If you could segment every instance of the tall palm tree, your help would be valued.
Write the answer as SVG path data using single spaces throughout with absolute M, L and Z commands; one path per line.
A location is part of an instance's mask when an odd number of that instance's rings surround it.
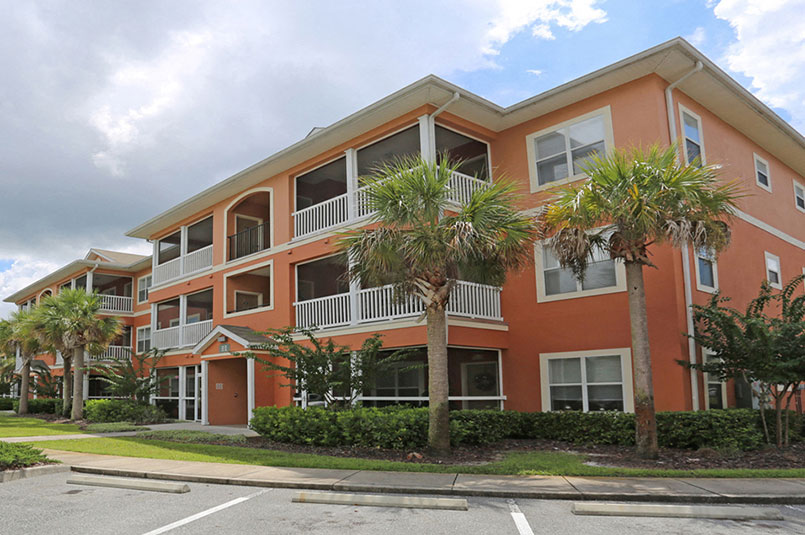
M 649 148 L 615 151 L 609 156 L 594 155 L 584 169 L 589 179 L 579 187 L 564 188 L 558 192 L 558 199 L 550 205 L 544 216 L 546 234 L 553 234 L 548 243 L 562 266 L 571 268 L 577 277 L 582 278 L 592 253 L 597 249 L 624 263 L 628 293 L 634 372 L 634 402 L 636 417 L 636 442 L 639 455 L 656 459 L 658 451 L 643 271 L 643 266 L 652 266 L 649 247 L 654 244 L 667 243 L 680 248 L 692 244 L 695 249 L 703 248 L 716 253 L 729 245 L 730 231 L 726 222 L 734 210 L 739 193 L 735 183 L 719 183 L 716 166 L 701 166 L 698 160 L 689 165 L 679 165 L 675 147 L 663 148 L 655 145 Z
M 502 285 L 508 271 L 518 269 L 531 261 L 537 228 L 535 221 L 519 212 L 516 207 L 518 198 L 511 183 L 502 180 L 475 191 L 466 203 L 459 205 L 450 201 L 450 179 L 460 162 L 449 162 L 445 155 L 440 165 L 417 157 L 402 158 L 378 168 L 373 175 L 364 179 L 367 186 L 364 202 L 374 212 L 371 227 L 348 232 L 339 241 L 339 247 L 348 255 L 350 262 L 350 277 L 370 286 L 393 284 L 397 298 L 414 295 L 424 304 L 427 323 L 429 414 L 429 447 L 436 452 L 449 452 L 448 373 L 446 311 L 452 289 L 459 276 L 475 282 Z
M 4 353 L 11 354 L 19 348 L 21 358 L 20 379 L 20 400 L 18 414 L 24 414 L 28 413 L 28 399 L 30 387 L 31 364 L 34 356 L 42 351 L 42 345 L 35 335 L 31 321 L 31 311 L 19 311 L 11 314 L 10 319 L 0 321 L 0 344 Z
M 72 391 L 72 405 L 71 418 L 75 420 L 83 417 L 83 379 L 86 372 L 84 360 L 85 350 L 97 354 L 99 348 L 107 346 L 120 333 L 121 325 L 117 318 L 99 316 L 102 301 L 96 293 L 89 294 L 83 289 L 65 289 L 55 296 L 47 296 L 35 310 L 34 320 L 38 330 L 43 338 L 50 341 L 54 346 L 62 351 L 65 363 L 65 372 L 67 372 L 67 355 L 71 353 L 74 369 Z M 69 382 L 65 374 L 65 393 Z M 65 408 L 69 398 L 65 395 Z

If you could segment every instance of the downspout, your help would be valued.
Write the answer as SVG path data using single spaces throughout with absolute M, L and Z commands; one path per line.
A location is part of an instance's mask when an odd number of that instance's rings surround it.
M 687 244 L 681 249 L 682 257 L 683 279 L 686 315 L 687 332 L 692 334 L 694 327 L 692 305 L 692 288 L 690 268 L 690 257 L 689 248 Z M 672 93 L 673 89 L 694 74 L 702 70 L 704 64 L 698 60 L 694 68 L 676 81 L 668 85 L 665 90 L 665 95 L 670 139 L 672 144 L 678 141 Z M 695 370 L 691 368 L 690 373 L 692 405 L 693 410 L 700 410 L 699 389 L 698 375 Z M 694 339 L 688 338 L 689 363 L 697 364 L 696 345 Z M 677 146 L 677 156 L 681 162 L 682 154 Z
M 428 136 L 429 142 L 428 153 L 426 157 L 428 161 L 434 160 L 436 156 L 435 151 L 435 118 L 448 108 L 453 103 L 459 100 L 460 96 L 459 92 L 454 92 L 453 96 L 446 102 L 431 114 L 428 118 L 428 127 L 429 131 Z

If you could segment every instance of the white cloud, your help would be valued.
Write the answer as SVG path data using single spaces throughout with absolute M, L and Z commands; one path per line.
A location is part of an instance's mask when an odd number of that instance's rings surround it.
M 744 74 L 752 80 L 752 89 L 757 96 L 771 106 L 785 109 L 791 113 L 793 125 L 801 131 L 805 131 L 805 15 L 805 0 L 721 0 L 714 6 L 714 12 L 717 17 L 729 22 L 735 33 L 736 40 L 727 49 L 725 59 L 727 66 L 733 71 Z
M 705 28 L 700 26 L 696 28 L 693 32 L 684 38 L 693 45 L 697 47 L 701 47 L 705 43 L 707 36 Z
M 29 257 L 18 257 L 13 262 L 9 268 L 4 271 L 0 271 L 0 300 L 11 294 L 25 287 L 58 268 L 59 264 L 53 262 L 40 260 Z M 12 303 L 0 302 L 0 318 L 7 317 L 10 312 L 14 311 L 17 307 Z
M 538 69 L 527 69 L 526 73 L 527 72 L 530 73 L 536 76 L 541 76 L 543 73 L 543 71 Z

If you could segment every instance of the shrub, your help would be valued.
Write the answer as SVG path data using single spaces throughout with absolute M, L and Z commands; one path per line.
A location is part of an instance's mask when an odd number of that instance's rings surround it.
M 166 413 L 159 407 L 130 400 L 114 399 L 87 400 L 84 416 L 88 421 L 101 423 L 112 422 L 132 422 L 138 424 L 144 424 L 163 423 L 167 418 Z
M 659 444 L 663 447 L 686 449 L 712 448 L 718 450 L 750 450 L 759 448 L 764 442 L 758 411 L 747 409 L 729 409 L 692 412 L 668 412 L 658 413 L 657 422 Z
M 0 410 L 13 410 L 14 408 L 13 399 L 11 398 L 0 398 Z
M 148 430 L 148 427 L 138 426 L 131 422 L 112 422 L 108 423 L 93 423 L 86 426 L 86 431 L 92 433 L 107 433 Z
M 0 442 L 0 471 L 16 469 L 51 461 L 46 456 L 42 454 L 42 451 L 25 444 Z
M 243 435 L 232 435 L 211 433 L 202 431 L 178 430 L 160 430 L 156 431 L 146 431 L 136 434 L 137 438 L 185 443 L 208 444 L 242 444 L 246 443 L 246 437 Z
M 28 399 L 28 413 L 33 414 L 61 414 L 63 407 L 63 400 L 55 398 L 37 398 L 37 399 Z M 19 399 L 13 399 L 13 410 L 18 413 L 19 411 Z

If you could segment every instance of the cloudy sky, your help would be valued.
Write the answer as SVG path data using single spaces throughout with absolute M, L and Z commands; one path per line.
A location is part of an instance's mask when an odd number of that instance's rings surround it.
M 431 72 L 502 105 L 509 105 L 671 38 L 682 35 L 803 132 L 805 127 L 805 0 L 611 0 L 317 1 L 295 2 L 247 1 L 0 0 L 0 256 L 0 297 L 4 297 L 86 252 L 92 246 L 148 254 L 146 243 L 122 237 L 125 231 L 188 197 L 305 136 L 313 126 L 325 126 Z M 3 303 L 0 317 L 11 308 Z

